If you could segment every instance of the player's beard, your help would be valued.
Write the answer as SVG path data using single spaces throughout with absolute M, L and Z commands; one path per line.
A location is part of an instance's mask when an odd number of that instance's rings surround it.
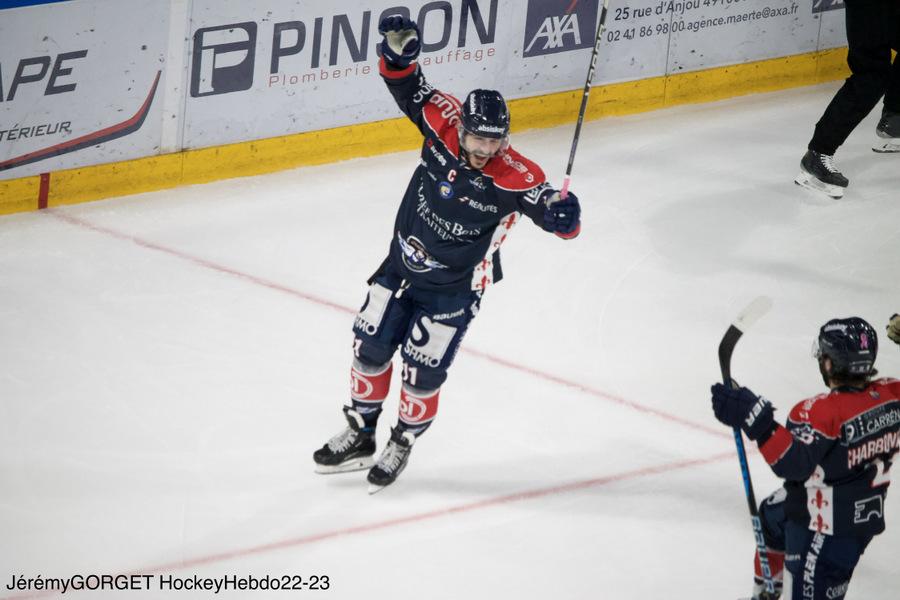
M 486 157 L 477 155 L 472 153 L 468 153 L 468 160 L 471 166 L 476 169 L 480 170 L 484 168 L 487 164 L 491 157 Z

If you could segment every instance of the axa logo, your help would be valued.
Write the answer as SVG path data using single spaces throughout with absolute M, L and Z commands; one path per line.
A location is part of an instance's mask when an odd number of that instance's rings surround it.
M 598 11 L 598 0 L 528 0 L 528 6 L 523 54 L 525 58 L 591 47 L 593 43 L 593 37 Z
M 845 8 L 844 0 L 813 0 L 812 5 L 812 13 L 818 13 L 832 10 L 836 10 Z
M 195 32 L 193 40 L 193 61 L 191 77 L 191 97 L 200 97 L 246 90 L 252 87 L 253 81 L 257 32 L 257 24 L 253 22 L 238 23 L 200 29 Z

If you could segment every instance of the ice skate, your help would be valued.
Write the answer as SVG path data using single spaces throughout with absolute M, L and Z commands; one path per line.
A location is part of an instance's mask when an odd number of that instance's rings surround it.
M 313 458 L 316 464 L 315 473 L 328 474 L 356 471 L 370 468 L 374 462 L 373 457 L 376 447 L 374 436 L 374 430 L 366 430 L 364 422 L 360 414 L 349 407 L 344 407 L 344 412 L 348 422 L 348 427 L 333 437 L 320 449 L 314 452 Z
M 370 484 L 369 489 L 369 494 L 375 494 L 394 482 L 407 465 L 411 449 L 416 439 L 415 435 L 407 431 L 403 431 L 398 428 L 394 428 L 389 441 L 376 464 L 369 472 L 367 478 Z
M 891 153 L 900 152 L 900 113 L 885 112 L 882 116 L 876 128 L 876 134 L 881 140 L 873 147 L 873 151 L 880 153 Z
M 849 183 L 848 179 L 841 174 L 834 165 L 833 156 L 819 153 L 808 149 L 801 162 L 801 172 L 795 179 L 795 183 L 806 188 L 823 193 L 832 198 L 837 199 L 842 198 L 845 190 Z
M 780 600 L 782 593 L 782 581 L 779 580 L 775 582 L 775 592 L 767 592 L 763 583 L 755 583 L 753 588 L 752 597 L 742 597 L 737 600 Z

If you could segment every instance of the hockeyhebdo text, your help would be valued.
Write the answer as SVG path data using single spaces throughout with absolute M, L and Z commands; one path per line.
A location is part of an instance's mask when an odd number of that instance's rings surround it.
M 455 2 L 429 2 L 419 7 L 415 15 L 407 6 L 391 7 L 378 14 L 367 10 L 356 14 L 348 13 L 302 21 L 290 21 L 275 23 L 273 27 L 268 87 L 299 84 L 369 75 L 378 72 L 371 62 L 380 56 L 380 37 L 377 24 L 386 16 L 399 15 L 415 20 L 422 27 L 421 42 L 422 52 L 417 62 L 423 66 L 483 61 L 496 55 L 495 47 L 485 47 L 495 43 L 499 0 L 459 0 Z M 342 57 L 348 57 L 353 66 L 340 65 Z M 327 66 L 321 64 L 327 56 Z

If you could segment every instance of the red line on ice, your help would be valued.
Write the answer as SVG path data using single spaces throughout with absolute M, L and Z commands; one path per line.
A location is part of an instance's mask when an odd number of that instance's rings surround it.
M 209 269 L 240 278 L 258 285 L 295 296 L 312 303 L 339 311 L 346 314 L 356 314 L 356 310 L 299 290 L 292 288 L 255 276 L 139 238 L 88 222 L 60 211 L 52 210 L 50 214 L 70 224 L 108 235 L 143 247 L 161 252 Z M 696 430 L 718 437 L 731 438 L 732 433 L 722 428 L 710 426 L 694 422 L 676 415 L 634 402 L 568 379 L 474 349 L 463 346 L 460 351 L 507 368 L 587 394 L 591 396 L 623 406 Z
M 174 571 L 285 549 L 300 547 L 338 538 L 353 536 L 424 521 L 428 521 L 503 505 L 584 490 L 591 488 L 639 478 L 665 474 L 673 471 L 706 465 L 734 456 L 734 451 L 695 459 L 687 459 L 579 481 L 522 491 L 402 517 L 357 525 L 341 529 L 332 530 L 260 545 L 247 547 L 199 557 L 136 569 L 122 575 L 170 573 Z M 58 595 L 53 591 L 5 597 L 0 600 L 21 600 Z

